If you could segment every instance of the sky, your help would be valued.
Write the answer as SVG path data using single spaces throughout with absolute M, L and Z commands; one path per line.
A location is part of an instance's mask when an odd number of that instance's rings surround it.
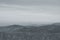
M 5 25 L 12 24 L 16 24 L 29 23 L 51 23 L 60 22 L 60 0 L 0 0 L 0 25 Z

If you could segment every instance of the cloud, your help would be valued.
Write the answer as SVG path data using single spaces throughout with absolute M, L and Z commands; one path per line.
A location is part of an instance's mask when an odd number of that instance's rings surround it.
M 46 5 L 38 6 L 26 6 L 16 5 L 12 5 L 4 4 L 0 4 L 0 10 L 5 10 L 3 11 L 7 10 L 12 11 L 12 10 L 16 10 L 20 11 L 18 10 L 23 11 L 29 11 L 35 13 L 45 13 L 56 14 L 60 14 L 60 6 L 50 6 Z
M 55 5 L 60 6 L 60 0 L 0 0 L 0 3 L 12 4 L 23 5 Z
M 51 23 L 56 22 L 60 22 L 60 9 L 59 0 L 0 0 L 0 22 L 3 23 L 12 23 L 10 24 L 14 23 L 27 22 L 34 22 L 32 23 L 37 22 L 50 22 Z

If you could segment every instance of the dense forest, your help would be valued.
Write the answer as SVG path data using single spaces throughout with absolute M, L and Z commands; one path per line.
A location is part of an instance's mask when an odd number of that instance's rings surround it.
M 6 27 L 0 27 L 0 40 L 60 40 L 60 24 L 59 23 L 55 23 L 55 24 L 46 25 L 38 26 L 39 27 L 35 26 L 28 26 L 16 25 L 4 26 Z

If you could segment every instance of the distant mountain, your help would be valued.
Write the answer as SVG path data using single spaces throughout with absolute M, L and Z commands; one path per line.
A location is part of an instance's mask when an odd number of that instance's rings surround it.
M 0 32 L 12 32 L 25 31 L 31 31 L 29 30 L 34 31 L 32 30 L 37 31 L 42 29 L 43 30 L 47 30 L 53 32 L 60 32 L 60 23 L 53 23 L 55 24 L 45 25 L 38 27 L 40 26 L 36 27 L 38 26 L 33 27 L 35 26 L 28 26 L 16 25 L 12 25 L 4 27 L 0 27 Z
M 0 27 L 0 40 L 60 40 L 60 24 L 58 23 L 53 23 L 55 24 L 46 25 L 38 26 L 40 27 L 34 26 L 28 26 L 16 25 L 12 25 L 4 27 Z
M 0 27 L 0 32 L 11 32 L 17 29 L 20 29 L 24 27 L 25 26 L 19 25 L 9 25 L 11 26 Z
M 54 24 L 43 26 L 41 27 L 44 28 L 46 30 L 48 30 L 52 32 L 57 32 L 55 33 L 60 32 L 60 23 L 54 23 Z
M 56 24 L 44 25 L 39 27 L 35 26 L 34 28 L 34 26 L 24 27 L 22 29 L 18 29 L 13 32 L 35 32 L 46 31 L 52 33 L 60 33 L 60 27 L 59 23 L 54 23 Z

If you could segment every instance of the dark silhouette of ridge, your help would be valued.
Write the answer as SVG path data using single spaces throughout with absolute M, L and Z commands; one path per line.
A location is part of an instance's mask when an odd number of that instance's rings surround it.
M 6 27 L 23 27 L 23 25 L 15 25 L 17 24 L 8 26 Z
M 39 27 L 35 26 L 36 27 L 32 26 L 28 26 L 18 25 L 12 25 L 5 27 L 1 28 L 0 31 L 0 39 L 5 40 L 9 40 L 7 39 L 12 40 L 60 40 L 60 23 L 56 23 L 48 25 L 43 25 Z M 1 35 L 2 35 L 2 36 L 1 37 Z

